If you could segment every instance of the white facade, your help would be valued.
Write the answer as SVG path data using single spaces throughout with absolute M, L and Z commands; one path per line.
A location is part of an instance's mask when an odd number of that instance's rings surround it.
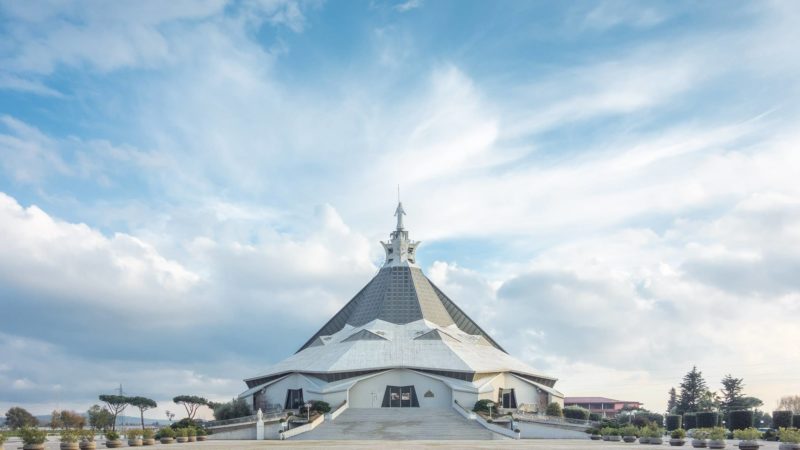
M 386 254 L 386 262 L 379 273 L 296 353 L 256 376 L 246 379 L 249 389 L 241 394 L 255 409 L 294 408 L 298 401 L 321 400 L 335 407 L 346 401 L 353 408 L 403 407 L 448 408 L 454 400 L 470 409 L 478 399 L 488 399 L 513 408 L 524 407 L 531 411 L 542 410 L 552 401 L 563 403 L 563 395 L 554 389 L 555 378 L 541 374 L 508 354 L 424 275 L 414 261 L 418 242 L 410 241 L 402 222 L 403 208 L 397 205 L 398 224 L 389 242 L 383 244 Z

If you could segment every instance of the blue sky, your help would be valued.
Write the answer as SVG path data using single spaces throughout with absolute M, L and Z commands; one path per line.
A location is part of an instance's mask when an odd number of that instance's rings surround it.
M 419 256 L 426 273 L 513 354 L 559 379 L 566 395 L 599 395 L 643 401 L 649 409 L 663 410 L 667 391 L 696 363 L 715 389 L 725 373 L 745 378 L 748 393 L 764 399 L 769 411 L 781 395 L 797 394 L 798 349 L 775 343 L 797 341 L 796 321 L 800 314 L 800 201 L 798 136 L 800 9 L 795 2 L 447 2 L 443 1 L 275 2 L 0 2 L 0 410 L 18 404 L 44 414 L 57 406 L 83 410 L 117 384 L 161 401 L 160 415 L 173 395 L 191 392 L 224 401 L 244 389 L 241 381 L 293 352 L 370 279 L 381 263 L 379 240 L 388 236 L 399 183 L 412 237 L 423 241 Z

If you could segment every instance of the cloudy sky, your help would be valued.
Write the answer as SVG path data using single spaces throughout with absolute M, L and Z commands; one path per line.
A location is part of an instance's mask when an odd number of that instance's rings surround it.
M 226 401 L 245 389 L 242 379 L 291 354 L 373 276 L 383 259 L 379 242 L 391 232 L 398 183 L 413 238 L 423 241 L 419 255 L 424 271 L 513 355 L 560 379 L 557 385 L 566 395 L 597 395 L 641 401 L 652 410 L 663 411 L 668 391 L 696 363 L 715 390 L 726 372 L 745 379 L 747 393 L 762 398 L 770 411 L 780 396 L 800 393 L 800 127 L 800 5 L 796 2 L 533 2 L 399 1 L 307 2 L 277 1 L 204 1 L 138 2 L 0 1 L 0 413 L 15 404 L 43 414 L 57 407 L 84 410 L 121 383 L 129 393 L 157 398 L 161 418 L 173 395 L 187 393 Z

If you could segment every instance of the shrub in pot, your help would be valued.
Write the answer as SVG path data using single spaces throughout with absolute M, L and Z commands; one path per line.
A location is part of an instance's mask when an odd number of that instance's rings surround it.
M 203 428 L 198 428 L 197 431 L 197 437 L 196 435 L 197 441 L 205 441 L 207 438 L 207 433 L 205 429 Z
M 19 430 L 19 435 L 22 440 L 24 450 L 42 450 L 45 448 L 44 443 L 46 442 L 47 436 L 46 431 L 41 430 L 31 427 L 24 427 Z
M 60 450 L 79 450 L 79 440 L 80 436 L 77 431 L 68 429 L 60 431 Z
M 150 428 L 142 430 L 142 443 L 144 446 L 155 445 L 154 431 Z
M 191 442 L 196 442 L 196 428 L 192 427 L 188 427 L 187 429 L 187 433 L 188 441 Z
M 590 435 L 590 439 L 593 440 L 600 440 L 602 437 L 598 428 L 588 428 L 586 432 Z
M 642 444 L 648 444 L 649 442 L 650 437 L 648 431 L 646 427 L 641 427 L 643 428 L 640 428 L 638 433 L 639 439 L 639 443 Z
M 620 428 L 620 433 L 622 436 L 622 440 L 627 443 L 632 443 L 636 441 L 637 436 L 639 432 L 638 428 L 632 425 L 628 425 Z
M 779 437 L 780 442 L 779 450 L 800 450 L 800 430 L 794 429 L 784 428 L 779 429 Z
M 128 440 L 128 445 L 132 447 L 135 446 L 143 446 L 143 441 L 141 437 L 142 435 L 142 431 L 137 429 L 132 429 L 125 432 Z
M 84 430 L 80 432 L 81 441 L 80 439 L 79 448 L 82 450 L 96 450 L 96 444 L 94 440 L 95 438 L 95 434 L 94 430 Z
M 708 448 L 715 449 L 724 449 L 726 446 L 725 440 L 727 436 L 727 429 L 720 427 L 714 427 L 709 430 L 708 436 Z
M 600 429 L 600 435 L 602 436 L 602 440 L 607 441 L 609 440 L 611 429 L 610 427 L 604 427 Z
M 708 430 L 699 428 L 694 430 L 692 437 L 692 444 L 693 448 L 706 448 L 707 446 Z
M 775 429 L 788 428 L 792 428 L 792 411 L 773 411 L 772 416 L 773 421 L 772 425 Z
M 1 449 L 6 440 L 6 436 L 4 433 L 0 432 L 0 447 Z
M 109 431 L 104 434 L 106 439 L 105 446 L 108 448 L 119 448 L 123 446 L 123 442 L 121 441 L 119 433 L 115 431 Z
M 176 439 L 178 443 L 183 443 L 188 442 L 188 430 L 185 428 L 179 428 L 174 431 L 176 432 L 175 433 Z
M 757 441 L 761 437 L 761 433 L 755 427 L 752 427 L 741 430 L 734 430 L 734 437 L 740 440 L 738 445 L 741 450 L 756 450 L 760 447 Z
M 170 444 L 174 442 L 175 434 L 176 436 L 175 430 L 170 427 L 164 427 L 159 430 L 158 435 L 159 440 L 163 444 Z
M 685 443 L 686 431 L 681 428 L 677 428 L 672 430 L 670 434 L 670 446 L 683 446 Z
M 663 444 L 663 432 L 664 434 L 663 428 L 657 426 L 652 423 L 648 428 L 649 440 L 649 444 L 658 445 Z

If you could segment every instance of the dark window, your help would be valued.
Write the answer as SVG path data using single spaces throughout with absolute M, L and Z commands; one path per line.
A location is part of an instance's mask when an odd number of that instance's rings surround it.
M 303 394 L 302 389 L 288 389 L 287 391 L 286 400 L 285 404 L 284 409 L 300 409 L 304 405 Z

